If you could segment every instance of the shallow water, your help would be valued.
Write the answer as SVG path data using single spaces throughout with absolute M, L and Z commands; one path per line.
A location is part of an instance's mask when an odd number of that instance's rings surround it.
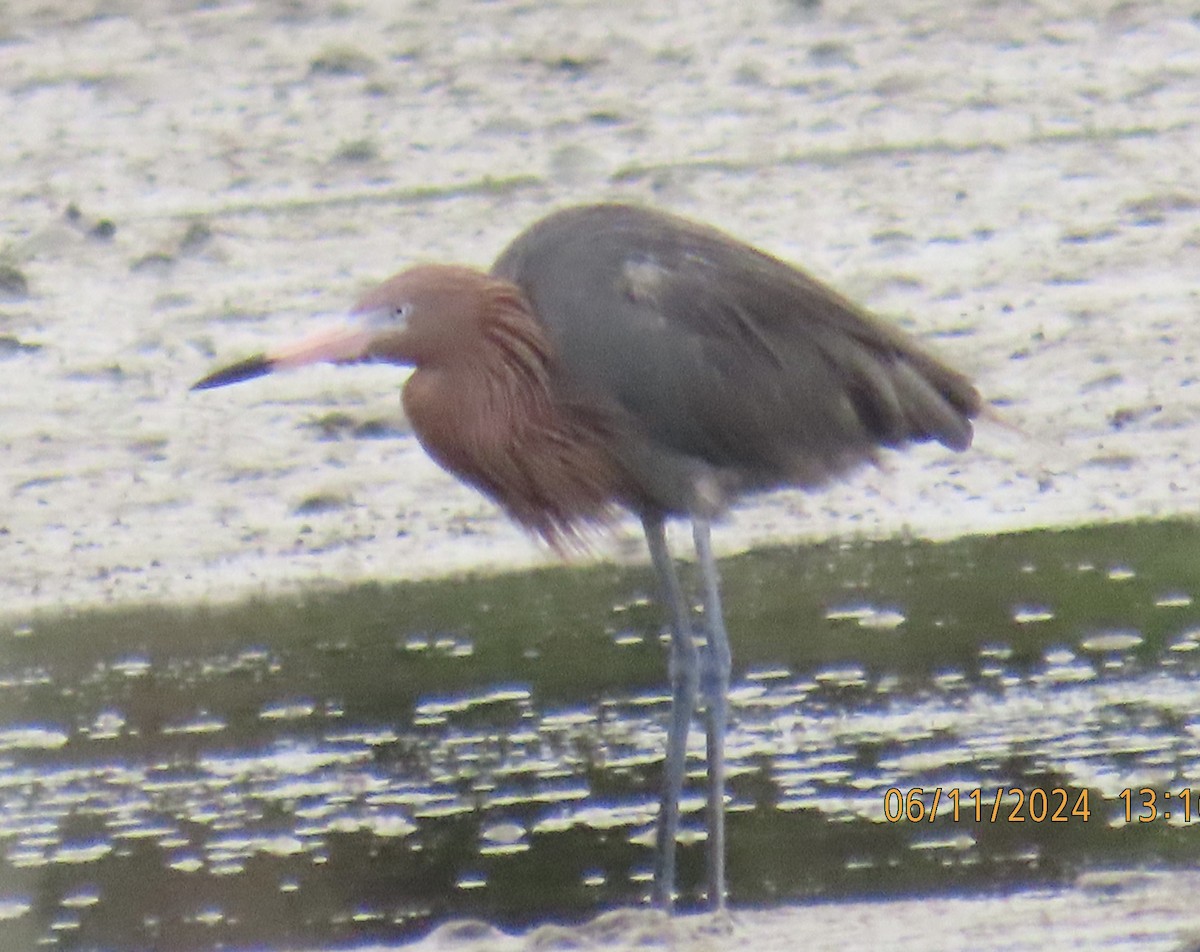
M 42 617 L 4 632 L 0 664 L 0 911 L 7 947 L 313 947 L 414 938 L 440 922 L 472 915 L 506 927 L 579 919 L 646 900 L 667 704 L 662 636 L 647 569 L 605 567 L 374 587 L 218 609 L 127 609 Z M 736 663 L 730 752 L 729 895 L 735 906 L 841 899 L 955 895 L 1070 883 L 1087 871 L 1134 867 L 1189 868 L 1200 851 L 1200 781 L 1187 806 L 1164 798 L 1196 782 L 1198 717 L 1200 528 L 1180 523 L 1145 523 L 932 543 L 902 542 L 773 549 L 723 563 Z M 701 739 L 696 733 L 681 859 L 681 905 L 702 902 Z M 1155 819 L 1138 823 L 1141 787 L 1158 791 Z M 915 787 L 914 822 L 886 818 Z

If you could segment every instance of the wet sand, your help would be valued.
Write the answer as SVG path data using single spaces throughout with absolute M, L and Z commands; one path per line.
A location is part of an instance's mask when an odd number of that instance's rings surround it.
M 518 230 L 555 206 L 607 197 L 649 202 L 714 223 L 804 266 L 916 332 L 978 378 L 982 390 L 1026 436 L 985 424 L 967 455 L 922 448 L 817 496 L 784 492 L 744 506 L 717 539 L 723 552 L 783 539 L 904 534 L 932 537 L 1194 512 L 1199 443 L 1193 390 L 1200 218 L 1197 116 L 1200 30 L 1188 4 L 1120 3 L 1099 17 L 1088 4 L 829 4 L 813 10 L 780 1 L 744 11 L 703 4 L 668 17 L 649 7 L 610 16 L 585 3 L 356 5 L 328 12 L 309 4 L 105 6 L 80 19 L 45 4 L 8 4 L 0 20 L 4 99 L 2 257 L 27 280 L 0 301 L 4 509 L 0 603 L 8 614 L 110 602 L 226 599 L 309 586 L 535 565 L 551 559 L 482 500 L 441 473 L 404 431 L 394 369 L 320 370 L 197 395 L 186 387 L 219 361 L 236 359 L 336 315 L 367 285 L 418 259 L 486 264 Z M 643 558 L 635 525 L 597 544 L 598 558 Z
M 936 949 L 940 952 L 1007 952 L 1015 949 L 1048 950 L 1136 949 L 1140 952 L 1191 952 L 1200 940 L 1200 916 L 1181 893 L 1197 886 L 1196 877 L 1149 873 L 1095 874 L 1070 890 L 1039 890 L 998 897 L 963 897 L 863 903 L 831 903 L 718 916 L 690 916 L 672 921 L 649 910 L 617 910 L 578 930 L 547 926 L 523 935 L 509 935 L 479 923 L 451 924 L 412 946 L 414 952 L 520 952 L 545 949 L 603 949 L 610 952 L 656 949 L 689 949 L 712 952 L 741 946 L 761 952 L 842 952 L 853 949 L 886 949 L 895 952 Z

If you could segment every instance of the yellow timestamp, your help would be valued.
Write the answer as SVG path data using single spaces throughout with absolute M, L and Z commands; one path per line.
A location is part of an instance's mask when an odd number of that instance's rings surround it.
M 1062 823 L 1074 821 L 1086 822 L 1092 817 L 1089 789 L 1001 787 L 988 789 L 976 787 L 964 790 L 956 787 L 911 788 L 904 790 L 893 786 L 884 793 L 884 817 L 889 822 L 933 822 L 941 810 L 945 819 L 955 822 L 966 820 L 995 823 Z
M 1160 819 L 1168 820 L 1174 817 L 1186 823 L 1192 821 L 1193 817 L 1200 819 L 1200 791 L 1194 791 L 1190 788 L 1184 788 L 1174 792 L 1156 790 L 1147 786 L 1139 789 L 1125 788 L 1118 793 L 1118 798 L 1123 802 L 1125 822 L 1149 823 Z

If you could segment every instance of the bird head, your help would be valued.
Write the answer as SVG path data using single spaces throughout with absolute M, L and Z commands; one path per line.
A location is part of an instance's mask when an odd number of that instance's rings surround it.
M 482 340 L 481 328 L 489 305 L 489 290 L 499 283 L 485 274 L 466 267 L 440 265 L 420 265 L 397 274 L 365 294 L 353 308 L 346 323 L 322 329 L 303 339 L 253 356 L 213 372 L 193 385 L 194 390 L 223 386 L 282 370 L 320 362 L 339 364 L 367 362 L 383 362 L 420 367 L 446 363 L 471 350 L 471 344 Z

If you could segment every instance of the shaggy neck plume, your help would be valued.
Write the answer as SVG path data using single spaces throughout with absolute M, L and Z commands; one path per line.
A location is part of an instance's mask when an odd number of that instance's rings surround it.
M 626 482 L 609 448 L 613 445 L 613 425 L 606 412 L 586 402 L 570 399 L 556 389 L 556 363 L 552 345 L 518 288 L 495 280 L 482 291 L 488 297 L 481 316 L 482 339 L 460 350 L 449 365 L 418 366 L 404 388 L 404 408 L 420 442 L 441 466 L 491 497 L 517 522 L 559 551 L 582 545 L 581 532 L 590 524 L 609 522 L 617 497 L 613 490 Z

